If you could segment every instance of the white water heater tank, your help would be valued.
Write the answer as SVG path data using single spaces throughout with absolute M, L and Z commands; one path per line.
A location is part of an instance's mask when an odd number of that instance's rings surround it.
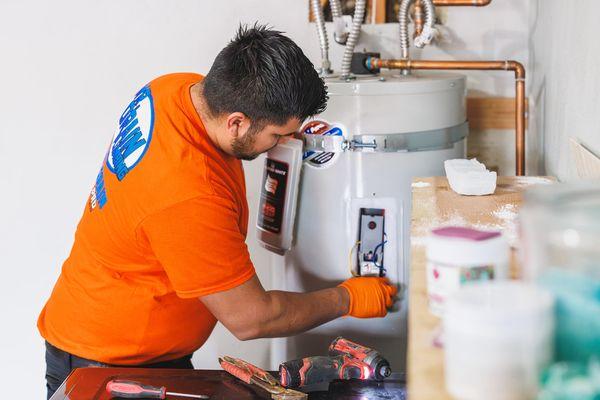
M 390 362 L 394 372 L 405 372 L 407 330 L 407 306 L 409 278 L 409 232 L 411 208 L 411 182 L 413 177 L 444 175 L 444 160 L 465 157 L 465 142 L 468 131 L 465 102 L 465 76 L 434 72 L 401 76 L 395 74 L 361 77 L 352 81 L 344 81 L 334 77 L 326 80 L 330 97 L 326 111 L 307 124 L 303 129 L 305 143 L 293 245 L 284 255 L 272 255 L 273 283 L 276 289 L 303 292 L 332 287 L 354 275 L 385 275 L 400 288 L 400 301 L 387 317 L 379 319 L 341 318 L 294 337 L 272 340 L 271 368 L 276 369 L 281 362 L 301 357 L 326 354 L 329 343 L 340 334 L 351 340 L 379 350 Z

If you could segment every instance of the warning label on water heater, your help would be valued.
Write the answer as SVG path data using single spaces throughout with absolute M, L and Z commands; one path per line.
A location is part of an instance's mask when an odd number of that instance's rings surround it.
M 330 166 L 335 162 L 340 153 L 317 151 L 310 150 L 303 153 L 303 160 L 306 165 L 317 168 L 325 168 Z M 320 121 L 312 121 L 305 125 L 301 130 L 302 134 L 309 135 L 338 136 L 343 136 L 343 131 L 341 127 L 334 125 L 332 125 L 324 121 Z
M 265 171 L 262 182 L 259 209 L 260 210 L 257 223 L 259 227 L 267 231 L 277 234 L 281 232 L 284 212 L 287 182 L 289 171 L 289 165 L 283 162 L 267 158 L 265 162 Z

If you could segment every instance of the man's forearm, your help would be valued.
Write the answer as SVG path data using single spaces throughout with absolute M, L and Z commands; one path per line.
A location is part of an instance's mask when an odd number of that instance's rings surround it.
M 347 314 L 349 305 L 349 295 L 345 288 L 338 287 L 307 293 L 298 293 L 278 291 L 269 291 L 265 293 L 268 297 L 268 312 L 259 317 L 260 323 L 258 331 L 258 337 L 275 337 L 288 336 L 300 333 Z
M 337 287 L 308 293 L 298 293 L 278 291 L 265 291 L 257 277 L 254 276 L 246 282 L 232 289 L 203 296 L 199 299 L 221 323 L 240 340 L 245 340 L 268 337 L 288 336 L 300 333 L 347 314 L 361 318 L 384 317 L 391 306 L 397 290 L 386 279 L 373 277 L 350 278 Z

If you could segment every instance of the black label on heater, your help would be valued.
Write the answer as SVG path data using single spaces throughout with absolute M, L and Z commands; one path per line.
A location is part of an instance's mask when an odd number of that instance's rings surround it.
M 286 191 L 289 168 L 288 164 L 267 158 L 265 162 L 265 171 L 261 188 L 261 195 L 259 207 L 260 210 L 258 224 L 264 230 L 277 234 L 281 232 L 285 202 Z

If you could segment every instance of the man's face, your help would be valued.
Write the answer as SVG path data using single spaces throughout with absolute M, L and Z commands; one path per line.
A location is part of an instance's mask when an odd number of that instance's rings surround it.
M 232 150 L 235 157 L 245 160 L 253 160 L 259 155 L 269 150 L 277 145 L 282 138 L 291 137 L 295 135 L 300 130 L 301 121 L 295 118 L 291 118 L 286 124 L 280 125 L 275 125 L 269 124 L 261 126 L 256 124 L 252 124 L 243 135 L 233 139 L 232 144 Z

